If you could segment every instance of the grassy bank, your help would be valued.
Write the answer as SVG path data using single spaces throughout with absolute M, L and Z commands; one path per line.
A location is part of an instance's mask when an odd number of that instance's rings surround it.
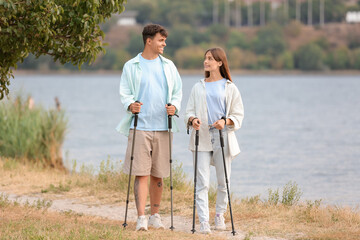
M 30 97 L 26 100 L 19 96 L 10 101 L 0 101 L 0 156 L 13 158 L 23 162 L 31 162 L 46 167 L 50 167 L 64 169 L 62 159 L 61 149 L 64 139 L 67 126 L 67 121 L 63 111 L 53 109 L 47 110 L 40 106 L 34 106 Z
M 327 206 L 322 205 L 320 200 L 316 201 L 301 200 L 301 191 L 295 183 L 290 182 L 282 189 L 271 190 L 266 199 L 256 196 L 240 199 L 233 197 L 232 204 L 236 230 L 246 233 L 248 239 L 258 236 L 267 236 L 291 239 L 339 239 L 358 240 L 360 236 L 360 210 L 347 207 Z M 127 176 L 121 173 L 120 169 L 114 168 L 109 161 L 105 161 L 101 164 L 99 174 L 94 175 L 85 167 L 81 167 L 78 173 L 65 173 L 61 171 L 39 168 L 28 165 L 24 165 L 10 158 L 2 158 L 0 162 L 0 190 L 17 194 L 38 194 L 47 199 L 74 198 L 88 204 L 109 204 L 119 206 L 125 206 L 127 183 Z M 39 237 L 48 232 L 49 236 L 56 236 L 57 232 L 62 238 L 75 239 L 97 238 L 104 239 L 142 238 L 147 239 L 162 238 L 169 236 L 175 239 L 199 239 L 199 234 L 194 235 L 182 233 L 163 232 L 159 231 L 137 234 L 132 231 L 121 231 L 121 222 L 73 215 L 50 213 L 38 210 L 31 210 L 29 214 L 22 214 L 30 211 L 25 207 L 0 204 L 1 219 L 12 219 L 11 223 L 1 220 L 0 233 L 10 233 L 25 239 L 29 238 L 29 232 Z M 174 170 L 174 215 L 192 218 L 193 188 L 191 183 L 182 171 L 181 165 L 177 165 Z M 161 209 L 161 214 L 170 215 L 170 199 L 169 182 L 166 178 Z M 210 216 L 212 221 L 215 213 L 215 192 L 213 188 L 209 197 L 210 207 Z M 19 228 L 23 225 L 32 231 L 23 231 Z M 226 222 L 230 227 L 230 217 L 227 213 Z M 68 219 L 62 225 L 57 219 Z M 131 223 L 129 230 L 134 228 L 134 223 Z M 134 201 L 132 193 L 129 200 Z

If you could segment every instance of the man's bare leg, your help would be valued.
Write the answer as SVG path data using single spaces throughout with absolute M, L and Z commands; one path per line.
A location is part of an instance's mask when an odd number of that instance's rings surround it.
M 136 206 L 138 214 L 138 216 L 146 215 L 145 214 L 145 207 L 147 198 L 148 190 L 148 176 L 136 176 L 134 186 L 134 193 Z
M 160 204 L 162 195 L 163 187 L 163 182 L 162 178 L 158 178 L 153 176 L 150 176 L 150 197 L 151 211 L 151 215 L 155 215 L 154 214 L 159 212 Z

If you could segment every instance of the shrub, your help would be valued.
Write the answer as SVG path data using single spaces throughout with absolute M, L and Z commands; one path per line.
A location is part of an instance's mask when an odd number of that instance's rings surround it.
M 293 20 L 295 21 L 291 21 L 284 29 L 284 31 L 285 35 L 294 38 L 299 37 L 301 33 L 302 28 L 302 24 L 300 22 Z
M 346 69 L 350 67 L 351 63 L 351 55 L 349 49 L 345 46 L 343 46 L 336 49 L 329 53 L 327 61 L 331 69 Z
M 243 33 L 236 31 L 232 31 L 230 34 L 229 39 L 227 43 L 227 47 L 228 49 L 232 49 L 232 48 L 236 47 L 244 49 L 248 49 L 249 48 L 249 44 L 244 34 L 245 33 Z
M 294 61 L 292 52 L 288 51 L 287 51 L 282 54 L 274 59 L 274 61 L 272 61 L 271 66 L 272 69 L 279 69 L 277 70 L 283 69 L 290 70 L 294 68 Z
M 284 39 L 282 30 L 279 25 L 276 24 L 272 24 L 262 28 L 257 32 L 257 36 L 255 39 L 253 43 L 254 45 L 254 49 L 257 54 L 262 54 L 274 56 L 281 54 L 286 48 L 286 44 Z
M 353 68 L 360 70 L 360 48 L 358 48 L 354 50 L 353 53 Z
M 299 69 L 304 70 L 321 70 L 323 67 L 323 62 L 324 54 L 322 49 L 317 45 L 313 43 L 308 43 L 310 44 L 303 45 L 297 52 L 297 65 Z
M 298 187 L 299 186 L 294 182 L 290 181 L 284 186 L 282 196 L 282 204 L 289 206 L 291 206 L 299 202 L 302 193 Z
M 196 46 L 191 46 L 193 47 L 186 47 L 179 50 L 175 53 L 175 61 L 177 65 L 179 68 L 192 69 L 198 69 L 203 67 L 204 54 L 205 50 L 200 47 Z
M 0 102 L 0 154 L 1 156 L 14 158 L 40 164 L 44 166 L 64 169 L 62 158 L 61 148 L 63 143 L 67 126 L 67 120 L 63 111 L 54 109 L 46 110 L 40 106 L 31 107 L 29 100 L 24 100 L 19 96 L 13 101 Z

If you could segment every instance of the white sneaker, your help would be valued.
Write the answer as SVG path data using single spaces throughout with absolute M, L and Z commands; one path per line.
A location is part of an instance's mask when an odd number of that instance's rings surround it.
M 216 214 L 215 217 L 215 230 L 226 230 L 225 220 L 222 214 Z
M 157 213 L 155 213 L 155 214 L 149 217 L 149 219 L 148 223 L 149 227 L 151 227 L 157 229 L 165 229 L 164 225 L 162 223 L 160 215 Z
M 208 222 L 201 222 L 200 225 L 200 233 L 206 234 L 210 234 L 211 232 L 210 226 Z
M 139 216 L 137 220 L 136 231 L 147 231 L 148 229 L 148 223 L 146 218 L 145 215 L 141 215 L 143 216 Z

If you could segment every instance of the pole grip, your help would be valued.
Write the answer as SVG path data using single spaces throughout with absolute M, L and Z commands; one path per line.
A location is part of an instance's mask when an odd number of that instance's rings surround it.
M 171 129 L 172 129 L 172 116 L 170 115 L 168 115 L 168 128 Z
M 134 116 L 134 128 L 138 127 L 137 126 L 138 118 L 138 113 L 135 113 Z
M 168 129 L 172 129 L 172 118 L 171 117 L 173 116 L 169 115 L 168 116 Z M 170 106 L 173 104 L 169 103 L 166 105 Z
M 221 147 L 224 147 L 224 140 L 222 135 L 222 131 L 220 129 L 219 131 L 220 137 L 220 141 Z
M 196 130 L 195 137 L 195 146 L 198 146 L 199 144 L 199 130 Z

